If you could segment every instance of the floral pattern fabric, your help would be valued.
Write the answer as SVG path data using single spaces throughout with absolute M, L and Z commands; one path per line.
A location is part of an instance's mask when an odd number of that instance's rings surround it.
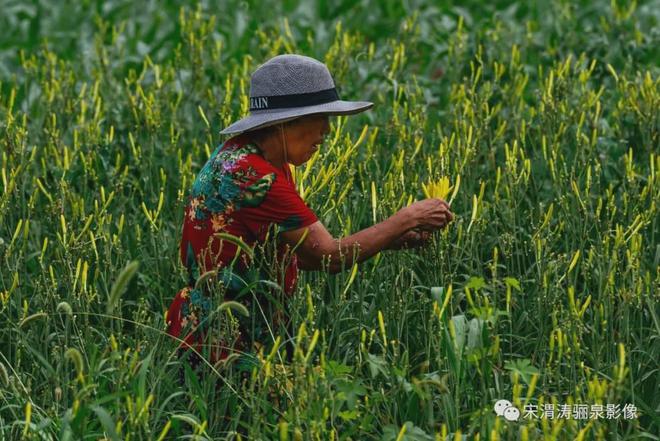
M 316 215 L 305 204 L 296 191 L 288 164 L 281 169 L 275 167 L 263 158 L 257 146 L 243 134 L 228 140 L 217 148 L 196 177 L 186 205 L 180 248 L 180 258 L 188 273 L 188 285 L 177 293 L 169 308 L 167 315 L 168 333 L 183 340 L 183 346 L 199 347 L 203 344 L 209 344 L 206 318 L 224 299 L 214 299 L 194 287 L 200 275 L 216 269 L 227 290 L 225 296 L 232 298 L 251 282 L 258 278 L 263 278 L 263 274 L 255 269 L 245 253 L 239 253 L 236 260 L 238 248 L 236 244 L 218 237 L 217 233 L 225 233 L 238 237 L 249 246 L 263 243 L 274 225 L 278 226 L 280 232 L 305 227 L 317 221 Z M 290 255 L 283 244 L 278 243 L 276 252 L 278 260 L 285 264 L 284 275 L 277 280 L 287 295 L 293 292 L 297 278 L 297 261 L 295 255 Z M 219 349 L 212 358 L 224 358 L 227 354 L 226 346 L 218 345 Z

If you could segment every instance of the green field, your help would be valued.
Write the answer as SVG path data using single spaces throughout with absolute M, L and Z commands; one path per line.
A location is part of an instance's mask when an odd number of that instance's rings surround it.
M 0 0 L 0 440 L 120 440 L 207 439 L 346 440 L 660 440 L 660 154 L 660 2 L 623 0 L 523 2 L 349 0 L 207 1 Z M 410 202 L 424 198 L 421 185 L 445 177 L 460 185 L 451 206 L 456 220 L 421 250 L 386 251 L 339 274 L 304 273 L 289 306 L 295 335 L 274 332 L 250 378 L 243 382 L 231 363 L 206 367 L 201 382 L 188 372 L 185 389 L 178 382 L 177 343 L 165 333 L 164 312 L 187 278 L 177 256 L 185 199 L 197 172 L 224 138 L 218 131 L 247 113 L 250 72 L 273 55 L 290 52 L 312 56 L 328 64 L 343 99 L 374 101 L 374 109 L 353 117 L 331 118 L 332 134 L 311 162 L 295 170 L 300 193 L 335 237 L 347 235 L 385 219 Z M 499 399 L 510 400 L 523 414 L 511 422 L 492 411 Z M 221 326 L 234 320 L 237 309 L 221 308 L 213 322 Z M 288 338 L 295 350 L 291 364 L 281 364 Z M 253 287 L 258 294 L 278 291 L 266 282 Z M 586 404 L 588 415 L 573 413 Z

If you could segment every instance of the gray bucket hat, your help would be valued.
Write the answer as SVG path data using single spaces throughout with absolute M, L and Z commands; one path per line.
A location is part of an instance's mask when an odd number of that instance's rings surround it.
M 224 134 L 234 134 L 257 129 L 292 120 L 302 116 L 314 114 L 343 115 L 355 114 L 370 109 L 374 103 L 363 101 L 344 101 L 339 98 L 334 81 L 327 67 L 319 61 L 310 57 L 292 54 L 286 54 L 273 57 L 254 71 L 251 77 L 250 90 L 250 115 L 233 123 L 219 133 Z

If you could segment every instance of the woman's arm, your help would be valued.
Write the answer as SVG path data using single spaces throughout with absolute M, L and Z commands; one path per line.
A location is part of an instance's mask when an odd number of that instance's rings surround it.
M 393 250 L 408 249 L 413 248 L 420 247 L 427 244 L 431 237 L 431 233 L 428 231 L 420 231 L 413 229 L 406 232 L 389 245 L 385 250 Z
M 344 238 L 334 239 L 323 224 L 319 221 L 307 227 L 281 233 L 280 236 L 283 241 L 293 247 L 300 241 L 307 230 L 307 235 L 296 250 L 300 269 L 309 270 L 319 270 L 327 268 L 330 273 L 336 273 L 345 268 L 349 268 L 356 262 L 361 262 L 390 247 L 396 248 L 396 241 L 408 231 L 414 229 L 430 231 L 444 227 L 453 217 L 446 203 L 439 199 L 425 199 L 402 209 L 386 220 Z

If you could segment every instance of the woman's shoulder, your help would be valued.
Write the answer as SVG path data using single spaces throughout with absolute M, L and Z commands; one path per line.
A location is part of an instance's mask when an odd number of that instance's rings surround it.
M 212 165 L 214 169 L 223 172 L 239 172 L 250 169 L 260 174 L 267 174 L 273 172 L 273 166 L 267 161 L 263 157 L 258 147 L 247 138 L 240 135 L 229 139 L 222 144 L 215 152 L 212 159 Z

